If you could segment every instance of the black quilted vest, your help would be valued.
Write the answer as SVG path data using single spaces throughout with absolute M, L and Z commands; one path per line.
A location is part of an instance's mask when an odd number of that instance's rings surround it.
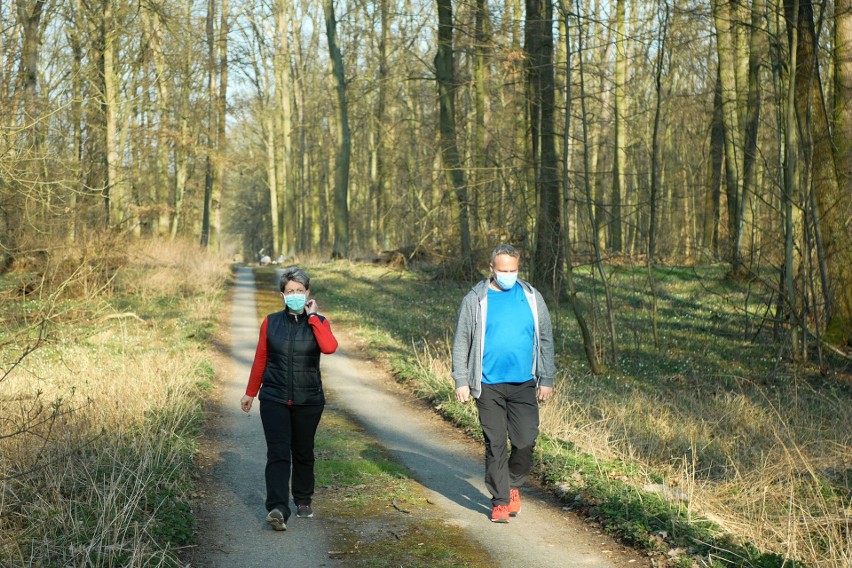
M 321 352 L 305 313 L 294 315 L 283 310 L 267 316 L 267 362 L 258 398 L 262 400 L 270 400 L 286 404 L 301 405 L 324 405 L 325 401 L 319 365 Z

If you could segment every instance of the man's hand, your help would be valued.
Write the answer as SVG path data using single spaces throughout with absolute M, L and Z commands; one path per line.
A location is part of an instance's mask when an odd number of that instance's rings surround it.
M 468 402 L 470 398 L 470 386 L 463 386 L 457 388 L 455 392 L 457 400 L 462 403 Z
M 553 392 L 553 387 L 539 386 L 537 389 L 537 400 L 541 402 L 545 402 L 551 397 Z

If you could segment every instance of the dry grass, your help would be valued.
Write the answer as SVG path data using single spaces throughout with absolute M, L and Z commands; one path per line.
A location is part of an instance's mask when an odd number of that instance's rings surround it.
M 560 383 L 563 391 L 542 413 L 543 431 L 554 437 L 571 441 L 592 455 L 635 463 L 663 478 L 663 485 L 685 500 L 689 515 L 711 519 L 726 531 L 769 551 L 806 562 L 810 566 L 843 567 L 852 565 L 851 521 L 849 479 L 852 433 L 852 408 L 846 401 L 803 384 L 775 385 L 772 389 L 743 380 L 734 390 L 702 393 L 685 385 L 678 396 L 626 387 L 622 396 L 613 396 L 613 389 L 594 389 L 565 377 Z
M 126 261 L 109 275 L 111 294 L 104 288 L 45 286 L 36 297 L 4 305 L 4 316 L 19 324 L 0 337 L 4 373 L 0 386 L 0 566 L 177 566 L 175 550 L 191 536 L 191 515 L 186 504 L 203 390 L 212 372 L 198 341 L 212 324 L 211 314 L 222 298 L 220 285 L 228 275 L 227 265 L 219 260 L 197 261 L 172 288 L 163 284 L 180 272 L 175 265 L 203 255 L 196 247 L 179 243 L 147 245 L 118 254 Z M 26 349 L 35 346 L 34 350 L 21 360 Z

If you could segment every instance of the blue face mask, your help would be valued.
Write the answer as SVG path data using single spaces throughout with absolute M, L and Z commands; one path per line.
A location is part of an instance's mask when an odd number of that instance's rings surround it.
M 514 273 L 495 273 L 495 280 L 499 288 L 505 291 L 510 290 L 515 284 L 517 280 L 518 275 L 515 271 Z
M 291 311 L 296 312 L 301 312 L 304 308 L 306 304 L 307 296 L 306 294 L 290 294 L 285 296 L 285 304 Z

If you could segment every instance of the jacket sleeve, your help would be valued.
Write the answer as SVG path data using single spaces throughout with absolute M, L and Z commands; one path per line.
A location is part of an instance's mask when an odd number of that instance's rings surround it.
M 267 327 L 268 319 L 264 318 L 260 328 L 259 338 L 254 359 L 252 366 L 248 383 L 245 394 L 252 397 L 256 397 L 260 388 L 267 361 Z
M 462 301 L 457 319 L 452 350 L 452 375 L 456 388 L 470 385 L 469 353 L 473 346 L 474 327 L 476 318 L 475 311 L 476 299 L 474 294 L 468 293 Z
M 319 346 L 321 353 L 326 354 L 331 354 L 335 352 L 338 346 L 338 342 L 332 333 L 329 321 L 325 318 L 318 315 L 315 317 L 309 317 L 308 322 L 312 328 L 315 337 Z
M 537 370 L 537 375 L 538 382 L 541 386 L 552 387 L 556 373 L 554 344 L 550 314 L 544 299 L 537 290 L 535 292 L 538 311 L 539 325 L 539 351 L 540 363 Z

